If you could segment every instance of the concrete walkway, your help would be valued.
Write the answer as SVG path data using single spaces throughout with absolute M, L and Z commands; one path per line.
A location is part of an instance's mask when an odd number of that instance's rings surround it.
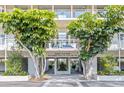
M 88 80 L 83 80 L 83 76 L 82 75 L 78 75 L 79 74 L 75 75 L 60 75 L 54 76 L 56 75 L 50 75 L 48 76 L 49 78 L 50 79 L 46 80 L 38 82 L 25 81 L 15 82 L 14 81 L 8 82 L 0 82 L 0 87 L 124 87 L 124 81 L 104 81 Z
M 124 81 L 119 82 L 121 81 L 104 81 L 90 80 L 83 80 L 83 76 L 81 75 L 61 75 L 53 76 L 55 75 L 50 75 L 49 78 L 49 80 L 45 81 L 45 82 L 42 87 L 124 87 Z
M 81 85 L 80 81 L 82 79 L 82 75 L 56 75 L 58 76 L 53 75 L 49 75 L 49 81 L 48 79 L 42 87 L 82 87 L 82 83 Z

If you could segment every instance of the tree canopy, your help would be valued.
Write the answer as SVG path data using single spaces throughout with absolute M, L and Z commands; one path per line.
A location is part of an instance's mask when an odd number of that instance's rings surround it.
M 77 20 L 72 21 L 68 26 L 67 28 L 69 29 L 69 34 L 74 37 L 75 37 L 80 40 L 80 56 L 81 60 L 86 61 L 87 61 L 91 58 L 95 56 L 99 53 L 101 53 L 105 51 L 109 46 L 114 35 L 115 34 L 119 32 L 123 32 L 124 30 L 123 28 L 124 24 L 124 6 L 109 6 L 105 8 L 105 10 L 106 12 L 101 15 L 97 14 L 93 14 L 89 12 L 83 14 L 78 17 Z
M 0 21 L 3 25 L 3 26 L 5 33 L 10 34 L 14 34 L 16 39 L 20 40 L 31 52 L 35 53 L 35 55 L 41 55 L 44 51 L 45 47 L 45 43 L 50 40 L 50 39 L 55 37 L 56 33 L 56 24 L 54 20 L 55 14 L 56 13 L 46 10 L 30 9 L 31 10 L 24 11 L 20 9 L 14 9 L 13 12 L 8 12 L 0 13 Z

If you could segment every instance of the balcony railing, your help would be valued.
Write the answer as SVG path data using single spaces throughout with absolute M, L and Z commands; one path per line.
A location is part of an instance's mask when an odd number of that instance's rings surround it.
M 79 49 L 79 40 L 73 39 L 62 39 L 64 40 L 60 39 L 53 39 L 55 40 L 51 40 L 51 41 L 46 43 L 46 49 Z M 0 50 L 6 50 L 4 49 L 9 50 L 15 50 L 19 48 L 17 43 L 16 42 L 14 38 L 8 37 L 6 39 L 6 45 L 5 42 L 5 36 L 4 35 L 0 35 Z M 118 42 L 119 42 L 117 37 L 113 38 L 113 39 L 112 43 L 108 49 L 109 51 L 113 50 L 118 51 L 120 47 L 120 50 L 124 50 L 124 41 L 121 37 L 120 44 L 120 46 Z
M 71 18 L 71 13 L 70 9 L 56 9 L 55 11 L 57 15 L 57 18 Z
M 106 10 L 104 9 L 96 9 L 95 8 L 94 13 L 99 13 L 97 14 L 102 15 L 106 13 Z
M 57 18 L 75 18 L 82 14 L 86 12 L 91 12 L 91 9 L 75 9 L 72 11 L 73 13 L 72 17 L 71 15 L 71 11 L 68 9 L 62 9 L 64 10 L 60 9 L 56 9 L 55 11 L 57 15 Z
M 69 39 L 63 40 L 55 39 L 47 43 L 46 48 L 49 49 L 77 49 L 79 47 L 78 44 L 78 40 L 73 39 Z
M 91 12 L 93 10 L 89 9 L 74 9 L 73 14 L 73 18 L 76 18 L 82 14 L 86 13 L 87 12 Z
M 0 50 L 5 50 L 6 49 L 6 50 L 14 50 L 17 49 L 17 45 L 13 36 L 10 35 L 8 35 L 5 37 L 5 35 L 0 35 Z M 6 39 L 5 39 L 6 38 Z

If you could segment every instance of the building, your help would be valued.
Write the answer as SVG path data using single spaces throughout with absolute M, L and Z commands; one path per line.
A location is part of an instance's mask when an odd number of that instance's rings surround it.
M 80 14 L 82 14 L 86 12 L 97 13 L 104 13 L 105 11 L 104 9 L 105 5 L 56 5 L 50 4 L 52 5 L 0 5 L 0 12 L 5 12 L 3 11 L 11 12 L 13 8 L 20 8 L 24 10 L 30 9 L 46 9 L 50 11 L 54 11 L 57 15 L 57 18 L 55 18 L 56 23 L 57 21 L 58 27 L 58 35 L 55 40 L 49 42 L 46 50 L 47 52 L 47 59 L 46 73 L 51 74 L 82 74 L 83 70 L 83 68 L 80 62 L 78 57 L 79 53 L 78 40 L 75 39 L 67 34 L 68 30 L 66 28 L 69 22 L 76 19 Z M 8 55 L 10 54 L 12 50 L 16 48 L 16 44 L 14 41 L 14 36 L 10 35 L 5 35 L 3 32 L 3 30 L 1 26 L 0 28 L 0 72 L 2 72 L 6 70 L 6 66 L 5 65 L 2 61 L 7 59 Z M 113 38 L 111 46 L 108 48 L 108 52 L 111 52 L 113 55 L 119 59 L 118 69 L 119 68 L 124 71 L 124 34 L 122 33 L 118 34 L 120 35 L 115 35 L 115 37 Z M 33 64 L 33 63 L 29 55 L 29 54 L 26 53 L 26 51 L 24 51 L 22 52 L 26 60 L 25 61 L 27 70 L 31 76 L 35 74 L 35 70 Z M 93 65 L 92 73 L 95 75 L 97 75 L 97 70 L 99 67 L 97 63 L 97 58 L 101 56 L 102 55 L 98 55 L 92 62 L 93 62 L 92 67 Z

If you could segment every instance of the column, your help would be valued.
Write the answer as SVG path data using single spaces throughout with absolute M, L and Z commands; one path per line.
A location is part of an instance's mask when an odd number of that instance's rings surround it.
M 69 60 L 67 60 L 68 64 L 68 71 L 70 75 L 71 73 L 71 65 L 70 58 L 66 58 Z
M 71 18 L 73 18 L 73 5 L 71 5 Z
M 71 37 L 72 36 L 68 35 L 68 44 L 71 45 Z
M 52 10 L 54 13 L 54 5 L 52 5 Z
M 56 76 L 57 72 L 57 58 L 55 58 L 54 67 L 54 73 Z
M 33 5 L 31 5 L 30 8 L 33 9 Z
M 95 13 L 94 8 L 95 10 L 95 6 L 93 5 L 92 5 L 92 13 L 93 15 Z
M 46 71 L 48 71 L 48 65 L 49 67 L 48 62 L 49 62 L 47 58 L 46 59 Z
M 5 62 L 7 59 L 7 37 L 5 33 L 4 32 L 5 36 L 5 39 L 4 37 L 5 43 L 4 41 L 5 45 L 4 43 L 5 53 Z M 4 6 L 4 12 L 8 11 L 7 10 L 7 8 L 5 4 Z M 5 64 L 5 73 L 7 70 L 6 61 Z

